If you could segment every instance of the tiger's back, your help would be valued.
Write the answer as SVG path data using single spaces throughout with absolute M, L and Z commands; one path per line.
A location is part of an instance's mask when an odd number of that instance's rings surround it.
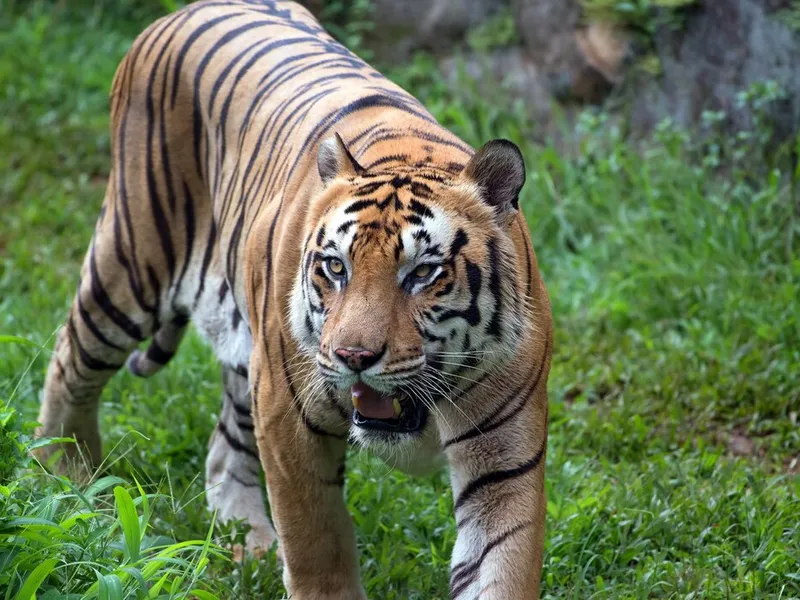
M 288 1 L 204 0 L 158 20 L 139 36 L 117 70 L 111 93 L 112 167 L 105 199 L 65 330 L 60 333 L 44 390 L 41 434 L 77 436 L 96 465 L 102 459 L 96 402 L 106 381 L 126 362 L 135 375 L 152 376 L 172 358 L 190 321 L 207 337 L 223 367 L 223 404 L 206 463 L 207 499 L 222 519 L 244 519 L 251 525 L 247 549 L 268 548 L 276 538 L 261 492 L 260 465 L 278 461 L 266 471 L 274 517 L 284 543 L 287 587 L 298 597 L 320 597 L 319 589 L 349 590 L 329 597 L 361 597 L 353 576 L 354 553 L 341 502 L 349 395 L 309 379 L 307 358 L 299 361 L 306 336 L 319 344 L 322 327 L 337 305 L 327 297 L 321 268 L 309 268 L 325 247 L 362 244 L 396 247 L 385 255 L 399 260 L 404 242 L 425 244 L 444 258 L 450 248 L 453 280 L 436 295 L 457 291 L 470 301 L 465 310 L 423 310 L 430 321 L 440 311 L 467 323 L 469 332 L 418 323 L 408 327 L 447 358 L 449 345 L 457 344 L 464 364 L 445 374 L 476 382 L 467 386 L 452 378 L 436 385 L 464 403 L 435 406 L 437 426 L 425 429 L 406 467 L 414 471 L 445 452 L 454 470 L 454 486 L 461 495 L 495 461 L 476 463 L 470 458 L 478 431 L 507 427 L 530 441 L 530 454 L 518 459 L 541 482 L 546 434 L 546 383 L 550 352 L 549 306 L 524 223 L 513 198 L 499 230 L 461 268 L 461 249 L 481 236 L 470 227 L 487 229 L 498 207 L 463 208 L 469 197 L 492 186 L 461 181 L 467 171 L 478 179 L 505 176 L 504 156 L 496 169 L 475 164 L 474 150 L 439 125 L 420 103 L 332 39 L 305 9 Z M 339 552 L 326 551 L 325 577 L 303 571 L 302 565 L 319 566 L 320 559 L 288 524 L 298 518 L 274 490 L 297 485 L 273 450 L 296 445 L 298 430 L 283 423 L 291 406 L 310 454 L 315 480 L 294 490 L 301 497 L 323 498 L 335 508 L 312 510 L 306 525 L 311 536 L 327 523 Z M 492 527 L 464 530 L 454 553 L 453 596 L 479 591 L 496 571 L 472 560 L 477 547 L 492 547 Z M 536 483 L 536 493 L 522 504 L 531 515 L 519 529 L 531 547 L 541 548 L 544 490 Z M 492 344 L 515 350 L 505 374 L 495 365 L 479 371 L 475 358 L 502 354 Z M 355 201 L 338 212 L 317 199 L 352 184 Z M 432 216 L 464 212 L 464 228 L 452 231 Z M 533 594 L 537 594 L 541 549 L 526 559 L 536 578 Z M 501 442 L 487 441 L 502 460 L 518 460 Z M 506 395 L 485 402 L 477 397 L 492 384 Z M 502 382 L 515 376 L 531 381 L 517 388 Z M 306 395 L 323 390 L 326 401 L 313 404 Z M 360 328 L 381 337 L 388 324 Z M 514 256 L 514 268 L 495 265 Z M 380 302 L 396 303 L 390 289 Z M 338 134 L 341 145 L 324 145 Z M 251 412 L 251 390 L 257 401 Z M 147 349 L 134 349 L 148 339 Z
M 122 213 L 130 254 L 141 264 L 147 251 L 152 265 L 169 278 L 152 285 L 143 267 L 132 267 L 128 279 L 140 280 L 143 294 L 151 306 L 157 304 L 157 323 L 168 321 L 177 314 L 209 307 L 209 337 L 216 340 L 219 316 L 226 313 L 234 336 L 240 322 L 248 319 L 240 272 L 246 240 L 259 218 L 274 222 L 271 247 L 289 249 L 280 256 L 280 270 L 290 273 L 294 265 L 290 251 L 301 244 L 282 240 L 300 229 L 305 207 L 296 190 L 312 188 L 308 179 L 316 177 L 316 146 L 335 129 L 347 142 L 351 150 L 366 167 L 407 162 L 449 164 L 458 172 L 473 151 L 436 123 L 426 110 L 414 99 L 332 39 L 303 8 L 292 3 L 220 2 L 198 2 L 153 24 L 138 39 L 118 70 L 112 93 L 112 123 L 116 187 L 105 201 L 113 215 Z M 221 360 L 237 365 L 244 345 L 236 342 L 231 357 L 222 341 L 217 345 Z M 229 284 L 234 302 L 220 310 L 210 300 L 226 296 Z M 137 231 L 137 223 L 159 223 L 159 231 Z M 135 164 L 128 148 L 136 148 L 146 164 Z M 370 122 L 370 114 L 380 112 L 380 121 Z M 145 236 L 147 241 L 137 245 L 136 236 Z

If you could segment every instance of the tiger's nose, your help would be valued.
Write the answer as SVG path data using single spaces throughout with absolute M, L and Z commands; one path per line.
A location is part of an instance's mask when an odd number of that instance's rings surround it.
M 338 348 L 334 351 L 337 357 L 352 371 L 359 372 L 369 368 L 378 362 L 385 351 L 385 347 L 378 353 L 362 348 Z

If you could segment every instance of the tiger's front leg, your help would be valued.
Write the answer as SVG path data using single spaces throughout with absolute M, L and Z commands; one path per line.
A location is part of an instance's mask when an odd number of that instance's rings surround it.
M 544 529 L 546 505 L 544 485 L 544 468 L 546 449 L 546 388 L 542 384 L 542 389 L 514 398 L 501 410 L 475 428 L 446 442 L 446 451 L 450 462 L 458 533 L 451 560 L 450 591 L 452 600 L 526 600 L 539 598 L 539 592 L 544 542 Z
M 264 374 L 254 382 L 253 393 L 257 442 L 266 477 L 269 501 L 284 566 L 283 578 L 289 597 L 296 600 L 366 600 L 366 595 L 361 585 L 353 524 L 343 499 L 346 444 L 346 434 L 314 419 L 302 406 L 293 403 L 294 396 L 283 384 L 286 380 L 281 377 L 274 379 L 279 384 L 271 385 L 269 377 Z

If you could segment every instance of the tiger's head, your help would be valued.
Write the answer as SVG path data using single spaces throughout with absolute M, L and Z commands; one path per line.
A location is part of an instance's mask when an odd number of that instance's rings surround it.
M 467 384 L 506 361 L 516 348 L 523 330 L 524 293 L 518 289 L 516 250 L 510 237 L 525 176 L 522 154 L 513 143 L 500 139 L 485 144 L 458 174 L 433 167 L 407 167 L 368 172 L 360 166 L 337 135 L 321 145 L 317 165 L 325 189 L 309 206 L 300 268 L 291 294 L 290 311 L 291 330 L 302 352 L 315 361 L 318 374 L 343 408 L 352 412 L 351 437 L 364 446 L 412 441 L 426 428 L 439 403 L 454 399 Z

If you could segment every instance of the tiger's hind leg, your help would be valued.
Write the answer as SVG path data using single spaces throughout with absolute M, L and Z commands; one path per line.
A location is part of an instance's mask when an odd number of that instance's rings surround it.
M 269 549 L 278 537 L 267 515 L 260 476 L 261 468 L 254 432 L 247 375 L 223 364 L 223 406 L 216 428 L 210 440 L 206 466 L 206 490 L 209 507 L 218 512 L 219 521 L 244 520 L 251 528 L 246 537 L 246 549 L 255 554 Z
M 126 278 L 120 275 L 114 252 L 104 242 L 103 227 L 99 226 L 83 265 L 80 282 L 65 325 L 58 334 L 43 388 L 37 435 L 49 437 L 73 437 L 78 443 L 53 444 L 39 449 L 36 456 L 48 464 L 54 454 L 60 454 L 59 463 L 50 465 L 79 479 L 86 477 L 102 461 L 102 447 L 98 421 L 100 395 L 105 385 L 123 364 L 133 348 L 150 334 L 154 318 L 152 314 L 141 308 L 134 299 Z

